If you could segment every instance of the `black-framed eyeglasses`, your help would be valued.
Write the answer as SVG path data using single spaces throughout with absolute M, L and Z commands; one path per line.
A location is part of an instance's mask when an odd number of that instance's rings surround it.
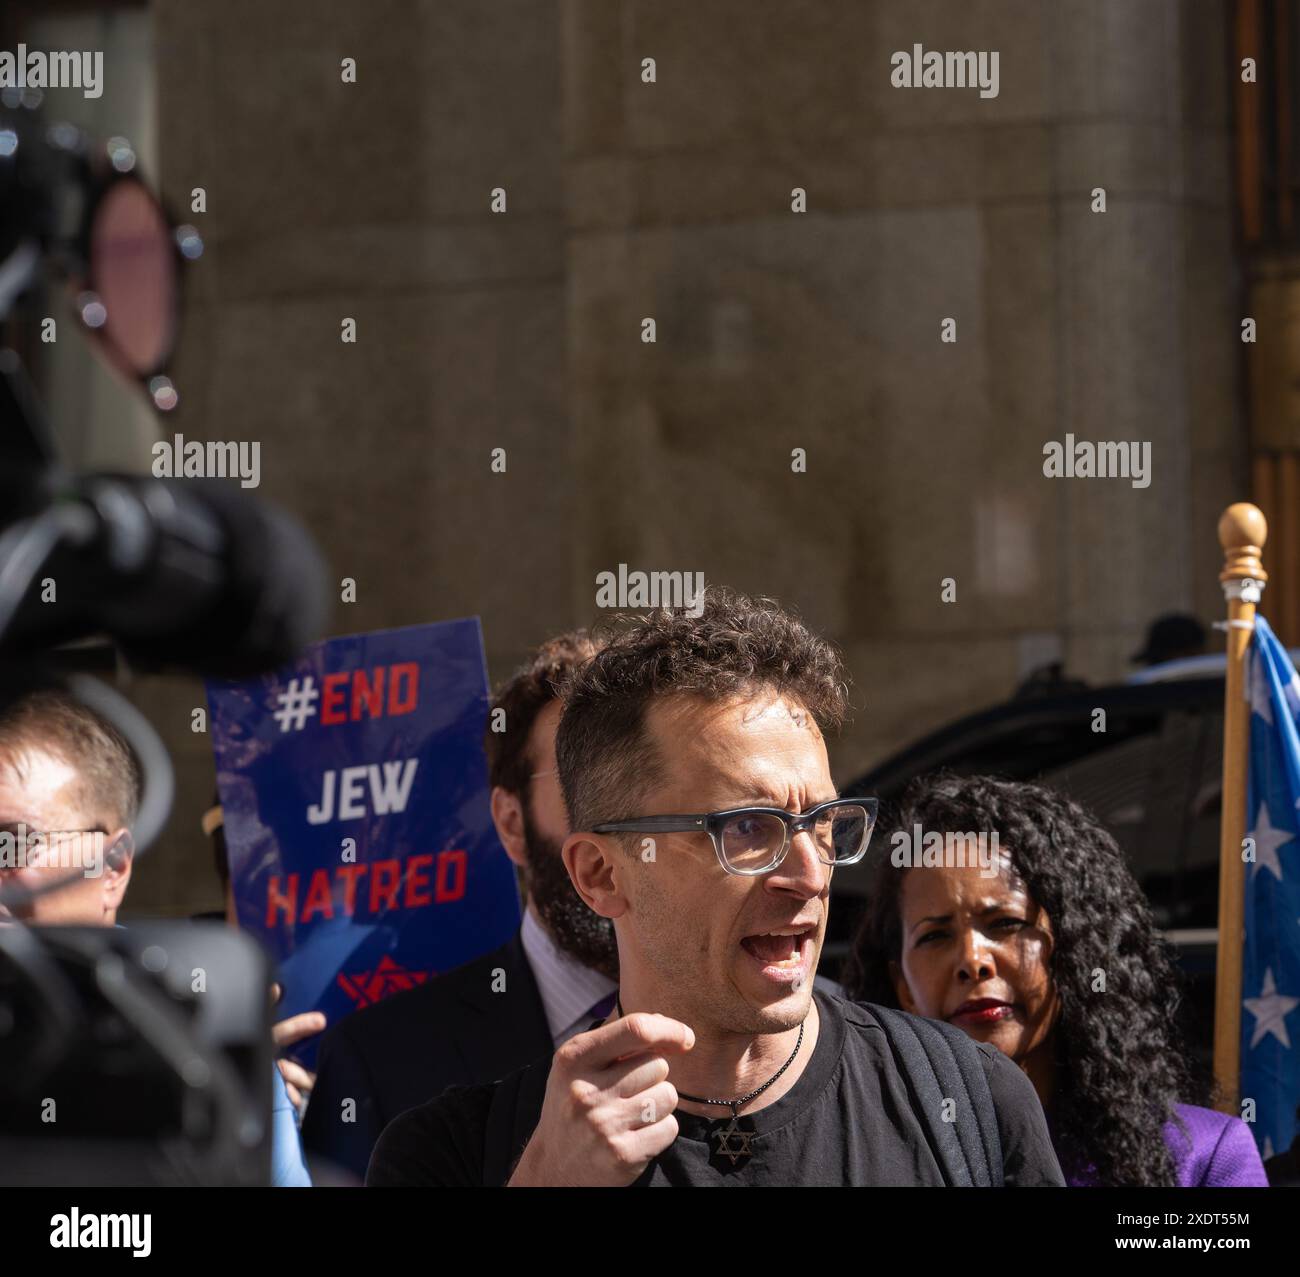
M 592 833 L 642 833 L 705 832 L 711 837 L 721 867 L 730 874 L 750 876 L 771 872 L 782 863 L 796 834 L 809 833 L 822 863 L 839 866 L 854 863 L 864 856 L 877 816 L 878 800 L 874 798 L 831 799 L 797 815 L 775 807 L 747 806 L 710 813 L 657 815 L 597 824 Z

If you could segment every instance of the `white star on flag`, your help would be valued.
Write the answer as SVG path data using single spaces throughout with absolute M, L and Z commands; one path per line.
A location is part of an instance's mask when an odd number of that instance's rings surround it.
M 1256 856 L 1256 874 L 1266 868 L 1281 882 L 1283 873 L 1277 853 L 1279 847 L 1293 841 L 1297 836 L 1290 831 L 1273 827 L 1266 803 L 1261 803 L 1255 827 L 1250 833 L 1255 842 Z
M 1300 998 L 1285 997 L 1277 992 L 1271 967 L 1266 968 L 1260 997 L 1243 999 L 1244 1006 L 1255 1018 L 1255 1027 L 1250 1046 L 1252 1050 L 1266 1034 L 1272 1033 L 1288 1051 L 1291 1046 L 1284 1019 L 1300 1002 Z
M 1271 727 L 1274 723 L 1271 701 L 1270 684 L 1263 659 L 1258 656 L 1251 664 L 1250 689 L 1250 699 L 1253 712 L 1258 714 Z
M 1283 688 L 1283 694 L 1289 711 L 1294 719 L 1300 715 L 1300 672 L 1293 671 L 1292 677 Z

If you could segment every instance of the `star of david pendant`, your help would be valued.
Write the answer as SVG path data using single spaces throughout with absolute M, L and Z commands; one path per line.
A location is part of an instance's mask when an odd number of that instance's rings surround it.
M 750 1158 L 753 1153 L 751 1143 L 755 1137 L 753 1132 L 740 1127 L 736 1114 L 733 1112 L 730 1123 L 712 1133 L 719 1143 L 716 1150 L 717 1157 L 728 1157 L 733 1167 Z

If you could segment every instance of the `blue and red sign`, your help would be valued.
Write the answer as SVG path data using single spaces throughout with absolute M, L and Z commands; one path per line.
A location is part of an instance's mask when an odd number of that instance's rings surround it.
M 240 682 L 208 681 L 212 734 L 234 896 L 240 927 L 260 937 L 278 962 L 284 994 L 276 1019 L 316 1008 L 332 1023 L 351 1011 L 452 969 L 506 942 L 521 920 L 515 875 L 492 826 L 483 736 L 490 704 L 479 620 L 467 619 L 334 639 L 311 646 L 293 665 L 267 676 Z M 293 1047 L 294 1056 L 311 1068 L 319 1037 Z

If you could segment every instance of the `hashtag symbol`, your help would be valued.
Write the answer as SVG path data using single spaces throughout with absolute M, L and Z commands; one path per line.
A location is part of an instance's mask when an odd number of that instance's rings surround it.
M 282 733 L 291 730 L 301 730 L 305 725 L 306 720 L 315 713 L 315 702 L 318 697 L 313 678 L 309 676 L 301 682 L 296 678 L 291 680 L 286 690 L 279 694 L 277 701 L 280 707 L 273 716 L 280 725 Z

